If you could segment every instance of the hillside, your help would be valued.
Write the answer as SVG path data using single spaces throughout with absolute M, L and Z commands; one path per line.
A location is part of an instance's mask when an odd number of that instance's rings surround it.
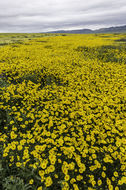
M 126 25 L 122 26 L 113 27 L 105 28 L 101 28 L 97 30 L 85 29 L 71 30 L 62 30 L 47 32 L 50 33 L 64 33 L 79 34 L 83 34 L 98 33 L 126 33 Z

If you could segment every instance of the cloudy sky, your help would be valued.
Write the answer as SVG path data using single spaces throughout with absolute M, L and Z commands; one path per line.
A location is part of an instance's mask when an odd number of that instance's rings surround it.
M 103 27 L 117 26 L 126 24 L 126 0 L 0 0 L 0 32 L 42 32 L 55 30 L 66 29 L 77 29 L 84 28 L 95 29 Z

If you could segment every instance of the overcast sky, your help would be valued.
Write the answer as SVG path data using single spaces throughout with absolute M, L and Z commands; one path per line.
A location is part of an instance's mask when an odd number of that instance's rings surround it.
M 117 26 L 126 24 L 126 0 L 0 0 L 0 32 L 42 32 L 63 29 L 77 29 L 84 28 L 95 29 L 103 27 Z

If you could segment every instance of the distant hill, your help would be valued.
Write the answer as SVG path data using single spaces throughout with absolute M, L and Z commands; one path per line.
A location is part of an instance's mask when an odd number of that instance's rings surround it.
M 93 31 L 96 33 L 126 33 L 126 25 L 124 26 L 119 26 L 115 27 L 103 28 L 96 30 Z
M 115 27 L 103 28 L 96 30 L 85 29 L 71 30 L 62 30 L 56 31 L 46 32 L 49 33 L 64 33 L 79 34 L 84 34 L 99 33 L 126 33 L 126 25 L 124 26 L 119 26 Z
M 73 34 L 71 33 L 76 34 L 88 34 L 94 32 L 92 30 L 88 29 L 79 29 L 81 30 L 77 29 L 79 30 L 62 30 L 49 32 L 47 33 L 70 33 Z

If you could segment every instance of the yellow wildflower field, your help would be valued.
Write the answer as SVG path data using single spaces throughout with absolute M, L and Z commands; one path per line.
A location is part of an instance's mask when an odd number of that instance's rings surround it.
M 35 36 L 29 40 L 25 40 L 20 43 L 16 42 L 0 47 L 0 185 L 1 189 L 16 189 L 21 190 L 25 189 L 38 190 L 101 190 L 122 190 L 126 189 L 126 95 L 126 43 L 122 39 L 126 38 L 126 34 L 96 34 L 82 35 L 74 35 L 40 36 Z

